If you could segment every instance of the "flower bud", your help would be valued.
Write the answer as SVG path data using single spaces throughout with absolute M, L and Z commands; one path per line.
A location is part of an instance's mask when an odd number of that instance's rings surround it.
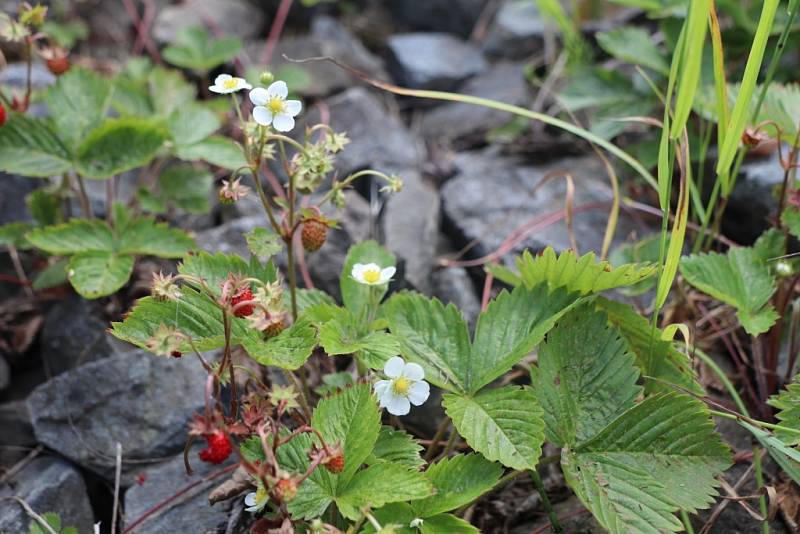
M 781 277 L 787 277 L 792 275 L 794 271 L 791 264 L 785 260 L 780 260 L 775 263 L 775 272 Z
M 272 72 L 270 71 L 265 71 L 261 73 L 260 78 L 260 83 L 263 85 L 270 85 L 274 80 L 274 76 Z

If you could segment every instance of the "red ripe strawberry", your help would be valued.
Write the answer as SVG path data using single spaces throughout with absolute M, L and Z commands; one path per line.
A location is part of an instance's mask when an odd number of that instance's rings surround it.
M 0 104 L 0 127 L 4 126 L 6 122 L 7 118 L 7 115 L 5 107 L 1 102 Z
M 249 316 L 254 312 L 255 306 L 252 304 L 236 307 L 240 303 L 253 300 L 253 295 L 251 290 L 249 287 L 242 290 L 232 298 L 231 304 L 235 308 L 234 313 L 235 316 L 241 318 Z
M 309 252 L 314 252 L 320 249 L 326 241 L 328 226 L 323 222 L 317 219 L 312 218 L 304 221 L 301 233 L 301 241 L 305 250 Z
M 296 497 L 298 489 L 295 480 L 291 478 L 281 478 L 276 484 L 274 488 L 274 493 L 276 498 L 283 502 L 288 502 L 292 500 Z
M 49 71 L 54 75 L 58 76 L 64 73 L 69 70 L 70 66 L 70 62 L 67 56 L 57 56 L 46 60 L 46 65 Z
M 200 459 L 205 462 L 215 464 L 219 464 L 226 460 L 232 451 L 232 446 L 226 435 L 221 431 L 217 430 L 211 434 L 206 436 L 207 447 L 199 452 Z
M 340 452 L 330 458 L 328 462 L 324 464 L 325 468 L 330 472 L 334 474 L 338 474 L 342 472 L 345 466 L 345 462 L 344 455 Z
M 171 351 L 170 355 L 175 358 L 181 358 L 183 353 L 177 350 L 173 350 L 175 351 Z

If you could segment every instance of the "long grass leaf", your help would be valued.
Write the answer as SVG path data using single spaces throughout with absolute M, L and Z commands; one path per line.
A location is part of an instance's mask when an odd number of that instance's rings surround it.
M 671 139 L 676 140 L 681 136 L 690 114 L 700 77 L 703 52 L 707 28 L 707 20 L 710 8 L 710 0 L 691 0 L 689 4 L 689 11 L 687 20 L 685 24 L 685 42 L 681 52 L 681 69 L 673 122 L 671 127 L 670 134 Z

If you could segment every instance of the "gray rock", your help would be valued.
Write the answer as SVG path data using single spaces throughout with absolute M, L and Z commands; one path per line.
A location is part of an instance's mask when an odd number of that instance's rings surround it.
M 214 253 L 219 252 L 227 254 L 237 254 L 247 259 L 250 255 L 244 234 L 257 227 L 265 227 L 269 225 L 264 215 L 253 215 L 236 219 L 197 234 L 196 239 L 199 248 Z
M 205 372 L 195 358 L 171 359 L 159 358 L 141 351 L 96 361 L 67 372 L 37 387 L 27 400 L 37 440 L 83 466 L 110 480 L 114 477 L 116 442 L 123 444 L 123 457 L 129 460 L 155 459 L 178 453 L 186 442 L 187 423 L 195 412 L 204 406 Z M 141 469 L 141 463 L 123 463 L 124 485 L 131 483 L 131 471 Z
M 18 90 L 25 88 L 27 83 L 27 64 L 23 62 L 17 62 L 7 65 L 0 73 L 0 85 L 8 86 Z M 48 70 L 43 62 L 39 61 L 34 61 L 31 72 L 31 84 L 34 89 L 43 89 L 55 83 L 56 77 Z
M 167 461 L 151 467 L 142 472 L 144 480 L 141 484 L 135 484 L 128 489 L 124 496 L 125 505 L 123 523 L 129 525 L 140 517 L 153 506 L 175 494 L 187 486 L 220 469 L 222 466 L 204 463 L 197 460 L 197 453 L 203 447 L 195 445 L 190 454 L 194 474 L 186 475 L 182 453 Z M 135 531 L 140 534 L 161 534 L 167 532 L 220 532 L 224 531 L 228 515 L 224 503 L 209 505 L 208 494 L 211 489 L 225 480 L 224 476 L 206 482 L 202 482 L 194 487 L 172 506 L 162 513 L 152 516 L 140 524 Z
M 186 28 L 194 26 L 206 26 L 205 21 L 212 21 L 220 33 L 246 39 L 257 37 L 263 29 L 265 20 L 263 13 L 253 5 L 244 0 L 216 0 L 212 2 L 201 0 L 190 0 L 180 3 L 170 4 L 159 10 L 155 20 L 152 32 L 153 37 L 160 43 L 168 43 L 174 40 L 175 36 Z
M 354 75 L 328 61 L 317 61 L 300 64 L 291 62 L 283 57 L 298 59 L 323 56 L 329 56 L 379 79 L 388 79 L 381 59 L 369 52 L 358 39 L 354 36 L 337 20 L 326 16 L 319 16 L 313 20 L 310 34 L 306 35 L 282 37 L 275 50 L 269 67 L 278 74 L 282 68 L 300 69 L 306 72 L 311 79 L 306 87 L 294 88 L 300 95 L 313 98 L 323 98 L 353 85 L 355 81 Z M 247 49 L 251 58 L 260 58 L 264 45 L 264 41 L 254 41 Z
M 423 2 L 404 0 L 389 0 L 389 4 L 394 20 L 400 25 L 412 31 L 433 31 L 454 33 L 464 37 L 469 36 L 487 4 L 486 0 L 427 0 Z
M 509 122 L 514 117 L 507 112 L 460 102 L 451 102 L 433 108 L 424 115 L 421 124 L 421 131 L 426 138 L 455 142 L 459 146 L 466 146 L 483 141 L 486 133 Z M 527 104 L 529 94 L 528 85 L 523 72 L 524 64 L 503 62 L 493 66 L 485 73 L 470 80 L 461 90 L 464 94 L 498 100 L 509 104 L 521 106 Z
M 487 64 L 478 48 L 472 44 L 458 39 L 452 35 L 443 33 L 408 33 L 391 35 L 387 40 L 388 56 L 388 68 L 399 84 L 412 88 L 442 90 L 454 90 L 464 81 L 485 71 Z
M 3 391 L 9 385 L 11 377 L 10 374 L 10 369 L 9 365 L 4 356 L 0 353 L 0 391 Z
M 524 0 L 505 0 L 497 13 L 488 33 L 484 46 L 485 51 L 491 55 L 511 59 L 522 59 L 543 50 L 546 27 L 546 23 L 542 17 L 535 2 Z
M 776 151 L 767 157 L 747 159 L 741 166 L 740 173 L 724 214 L 722 224 L 722 230 L 725 235 L 737 243 L 750 244 L 770 226 L 767 217 L 776 212 L 778 203 L 773 191 L 782 185 L 784 173 L 779 161 L 778 153 Z
M 112 338 L 106 331 L 109 322 L 102 318 L 94 304 L 76 295 L 72 295 L 52 306 L 47 312 L 41 334 L 41 352 L 46 374 L 54 376 L 94 360 L 105 358 L 113 354 Z
M 460 309 L 471 329 L 473 330 L 482 306 L 473 282 L 465 268 L 459 267 L 449 267 L 435 271 L 432 276 L 433 295 L 446 304 L 451 302 Z
M 23 198 L 38 187 L 39 183 L 37 179 L 8 174 L 0 172 L 0 225 L 15 222 L 30 221 L 31 217 Z
M 397 115 L 388 111 L 379 98 L 362 87 L 354 87 L 326 101 L 330 115 L 329 124 L 337 131 L 345 131 L 352 142 L 341 153 L 337 154 L 336 169 L 342 178 L 353 172 L 367 168 L 371 168 L 385 172 L 389 169 L 403 169 L 416 167 L 418 157 L 418 139 L 411 134 Z M 307 126 L 320 122 L 319 110 L 312 110 L 306 120 Z
M 464 153 L 456 156 L 455 164 L 462 171 L 442 188 L 443 210 L 448 227 L 464 242 L 477 241 L 473 254 L 479 256 L 493 252 L 516 230 L 525 224 L 563 209 L 565 204 L 566 190 L 565 179 L 555 178 L 533 191 L 543 178 L 550 173 L 571 173 L 575 186 L 574 208 L 586 203 L 602 204 L 597 208 L 574 212 L 573 221 L 577 243 L 581 251 L 597 250 L 601 248 L 609 210 L 603 204 L 610 203 L 612 197 L 605 169 L 600 161 L 592 157 L 574 158 L 541 165 L 532 165 L 511 157 L 499 156 L 489 149 L 481 152 Z M 540 228 L 526 237 L 502 258 L 509 261 L 527 247 L 535 251 L 551 246 L 558 251 L 572 248 L 564 219 Z M 621 213 L 615 235 L 621 238 L 632 231 L 631 221 Z
M 70 463 L 54 457 L 41 457 L 35 459 L 13 478 L 13 486 L 0 488 L 0 496 L 16 496 L 22 499 L 37 513 L 54 512 L 60 514 L 62 527 L 75 527 L 79 533 L 93 532 L 94 518 L 85 483 L 79 471 Z M 31 520 L 18 502 L 2 500 L 0 504 L 0 532 L 15 533 L 23 533 L 28 531 Z
M 382 214 L 382 229 L 385 246 L 404 261 L 404 275 L 406 280 L 418 290 L 427 293 L 431 291 L 430 275 L 434 266 L 436 250 L 439 236 L 440 202 L 438 191 L 431 185 L 425 182 L 417 171 L 402 171 L 398 173 L 402 178 L 404 183 L 403 191 L 388 196 Z
M 0 404 L 0 427 L 3 431 L 0 441 L 4 447 L 0 447 L 0 465 L 13 465 L 27 454 L 27 448 L 35 446 L 36 442 L 33 432 L 29 414 L 24 399 Z

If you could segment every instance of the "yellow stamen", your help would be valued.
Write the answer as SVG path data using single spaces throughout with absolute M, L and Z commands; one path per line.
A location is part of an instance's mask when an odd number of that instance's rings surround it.
M 271 97 L 267 105 L 267 106 L 272 113 L 275 114 L 284 113 L 284 102 L 281 98 L 275 97 Z
M 380 271 L 376 270 L 368 270 L 363 273 L 363 277 L 365 281 L 372 284 L 377 282 L 380 278 Z
M 223 83 L 224 88 L 227 89 L 234 89 L 238 86 L 238 82 L 236 78 L 230 78 L 232 79 L 225 80 Z
M 393 385 L 394 390 L 396 394 L 400 395 L 407 396 L 410 388 L 412 384 L 410 380 L 402 376 L 394 380 Z

